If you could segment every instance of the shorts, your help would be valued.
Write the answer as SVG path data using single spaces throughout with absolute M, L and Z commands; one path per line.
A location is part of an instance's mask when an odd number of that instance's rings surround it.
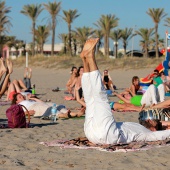
M 116 102 L 110 102 L 110 108 L 114 110 L 114 103 Z
M 10 92 L 9 97 L 9 98 L 12 102 L 13 98 L 13 95 L 17 93 L 15 91 L 11 91 L 13 92 Z
M 78 90 L 80 99 L 83 97 L 83 92 L 82 87 Z

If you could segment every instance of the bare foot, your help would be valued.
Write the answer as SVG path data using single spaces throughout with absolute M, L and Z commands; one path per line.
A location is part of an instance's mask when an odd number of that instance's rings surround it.
M 99 40 L 99 38 L 94 38 L 92 39 L 88 39 L 86 42 L 80 55 L 81 58 L 87 57 L 88 53 L 92 51 L 98 42 Z
M 13 71 L 13 66 L 11 60 L 7 59 L 6 62 L 7 62 L 8 72 L 10 75 Z

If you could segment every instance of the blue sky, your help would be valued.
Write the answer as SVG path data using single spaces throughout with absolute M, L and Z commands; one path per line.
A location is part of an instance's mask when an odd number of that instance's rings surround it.
M 170 0 L 61 0 L 61 8 L 60 15 L 64 15 L 63 14 L 62 10 L 77 9 L 79 14 L 82 14 L 72 23 L 72 29 L 78 27 L 89 26 L 87 27 L 97 28 L 93 25 L 102 15 L 113 14 L 119 19 L 119 24 L 117 28 L 121 28 L 122 29 L 126 27 L 131 28 L 135 28 L 136 30 L 140 28 L 150 28 L 155 26 L 150 16 L 145 13 L 150 8 L 164 8 L 166 13 L 169 14 L 165 17 L 170 17 Z M 6 0 L 6 6 L 11 7 L 11 11 L 8 15 L 10 16 L 13 27 L 11 27 L 9 34 L 15 36 L 19 39 L 26 41 L 27 43 L 31 42 L 32 38 L 31 31 L 31 20 L 24 15 L 20 13 L 24 5 L 31 4 L 37 4 L 48 3 L 50 0 Z M 64 33 L 68 33 L 67 24 L 61 19 L 59 19 L 58 24 L 56 28 L 56 43 L 60 42 L 62 41 L 58 38 L 58 34 Z M 50 15 L 44 10 L 38 17 L 36 25 L 43 25 L 47 24 L 47 19 Z M 161 38 L 165 38 L 165 32 L 168 28 L 164 26 L 164 18 L 159 25 L 159 33 Z M 136 36 L 134 39 L 134 49 L 139 49 L 139 43 L 140 37 Z M 131 49 L 132 45 L 132 40 L 130 40 L 127 48 Z M 119 48 L 122 48 L 122 42 L 119 43 Z M 51 43 L 51 39 L 50 37 L 47 43 Z M 170 27 L 169 30 L 170 33 Z M 112 42 L 109 43 L 112 44 Z

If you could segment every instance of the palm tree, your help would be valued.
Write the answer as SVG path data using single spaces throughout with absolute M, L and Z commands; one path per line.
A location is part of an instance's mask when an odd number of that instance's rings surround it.
M 8 36 L 8 42 L 6 44 L 10 49 L 14 46 L 16 39 L 16 37 L 14 36 Z
M 165 19 L 165 24 L 164 25 L 168 27 L 170 27 L 170 17 L 169 17 Z
M 1 37 L 2 33 L 5 33 L 9 31 L 9 28 L 11 25 L 9 18 L 6 14 L 9 14 L 7 13 L 12 12 L 10 11 L 11 7 L 6 7 L 5 5 L 5 1 L 1 1 L 3 2 L 0 2 L 0 35 Z
M 55 0 L 55 2 L 48 2 L 48 4 L 43 4 L 45 8 L 49 13 L 51 17 L 52 27 L 52 42 L 51 53 L 52 57 L 54 55 L 54 51 L 55 37 L 56 23 L 56 19 L 61 9 L 61 2 L 58 2 L 58 4 Z
M 156 58 L 160 57 L 159 56 L 158 49 L 159 51 L 158 46 L 158 24 L 160 23 L 161 19 L 165 17 L 167 15 L 164 11 L 164 8 L 151 8 L 153 9 L 149 8 L 147 12 L 146 12 L 152 19 L 155 24 L 155 36 L 156 50 L 155 48 L 156 52 Z
M 158 34 L 158 47 L 160 48 L 164 48 L 164 46 L 165 40 L 161 38 L 160 40 L 159 36 L 160 37 Z M 153 37 L 150 41 L 149 48 L 149 50 L 154 50 L 155 48 L 155 43 L 156 45 L 155 40 Z
M 121 38 L 123 42 L 124 54 L 125 56 L 126 54 L 126 49 L 128 42 L 133 36 L 132 34 L 133 30 L 132 28 L 127 29 L 129 28 L 124 28 L 126 29 L 122 29 L 121 32 Z
M 140 28 L 139 30 L 135 31 L 136 34 L 140 36 L 141 36 L 142 40 L 140 44 L 143 46 L 144 52 L 144 57 L 147 58 L 148 56 L 148 47 L 150 40 L 151 36 L 154 34 L 153 30 L 154 32 L 154 28 L 149 28 L 151 29 L 145 28 Z
M 67 10 L 69 11 L 63 10 L 64 17 L 62 17 L 64 21 L 65 19 L 66 24 L 67 22 L 68 27 L 69 37 L 68 35 L 69 43 L 69 47 L 70 53 L 72 56 L 71 42 L 71 25 L 74 20 L 81 15 L 76 13 L 78 13 L 78 11 L 76 9 L 74 10 Z
M 99 38 L 99 43 L 98 41 L 97 45 L 96 49 L 97 47 L 96 52 L 98 54 L 99 54 L 99 50 L 102 44 L 101 40 L 103 37 L 102 31 L 100 30 L 95 30 L 94 35 L 95 33 L 95 36 Z
M 59 37 L 62 41 L 64 45 L 64 54 L 68 53 L 67 52 L 67 45 L 68 39 L 68 35 L 63 33 L 64 34 L 59 34 Z
M 97 21 L 98 22 L 94 24 L 101 30 L 104 37 L 104 43 L 105 55 L 108 56 L 109 54 L 109 41 L 110 31 L 117 26 L 118 26 L 118 21 L 119 19 L 114 15 L 102 15 L 100 19 Z
M 35 29 L 35 33 L 36 39 L 38 43 L 38 44 L 40 47 L 40 53 L 43 54 L 43 47 L 45 42 L 46 42 L 50 32 L 50 27 L 45 25 L 41 25 L 36 28 L 38 29 Z
M 32 40 L 33 45 L 32 48 L 32 54 L 34 57 L 35 53 L 35 32 L 36 20 L 41 12 L 42 12 L 43 8 L 42 10 L 41 4 L 37 5 L 39 4 L 33 5 L 35 4 L 30 4 L 32 5 L 24 5 L 22 10 L 21 11 L 22 15 L 23 13 L 24 15 L 29 17 L 32 21 L 32 31 L 33 35 Z
M 0 56 L 2 56 L 2 52 L 3 46 L 6 42 L 6 40 L 5 33 L 8 32 L 11 25 L 9 18 L 6 14 L 8 14 L 10 11 L 11 7 L 6 7 L 5 1 L 0 1 Z
M 83 26 L 85 27 L 81 27 L 75 28 L 77 29 L 73 31 L 76 35 L 78 44 L 79 44 L 81 50 L 82 50 L 85 43 L 89 36 L 91 36 L 94 32 L 94 30 L 92 28 L 88 27 L 87 27 Z
M 115 46 L 114 50 L 114 54 L 115 58 L 117 58 L 118 50 L 118 42 L 121 37 L 121 30 L 119 29 L 115 30 L 114 31 L 110 33 L 110 38 L 115 42 L 114 45 Z
M 72 42 L 74 51 L 74 56 L 76 56 L 77 50 L 77 34 L 76 33 L 72 33 L 72 40 L 73 44 Z

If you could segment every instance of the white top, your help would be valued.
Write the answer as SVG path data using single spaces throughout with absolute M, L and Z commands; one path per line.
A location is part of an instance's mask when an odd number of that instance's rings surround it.
M 24 105 L 29 111 L 29 107 L 31 107 L 34 103 L 35 105 L 36 101 L 30 100 L 25 100 L 21 102 L 18 104 Z

